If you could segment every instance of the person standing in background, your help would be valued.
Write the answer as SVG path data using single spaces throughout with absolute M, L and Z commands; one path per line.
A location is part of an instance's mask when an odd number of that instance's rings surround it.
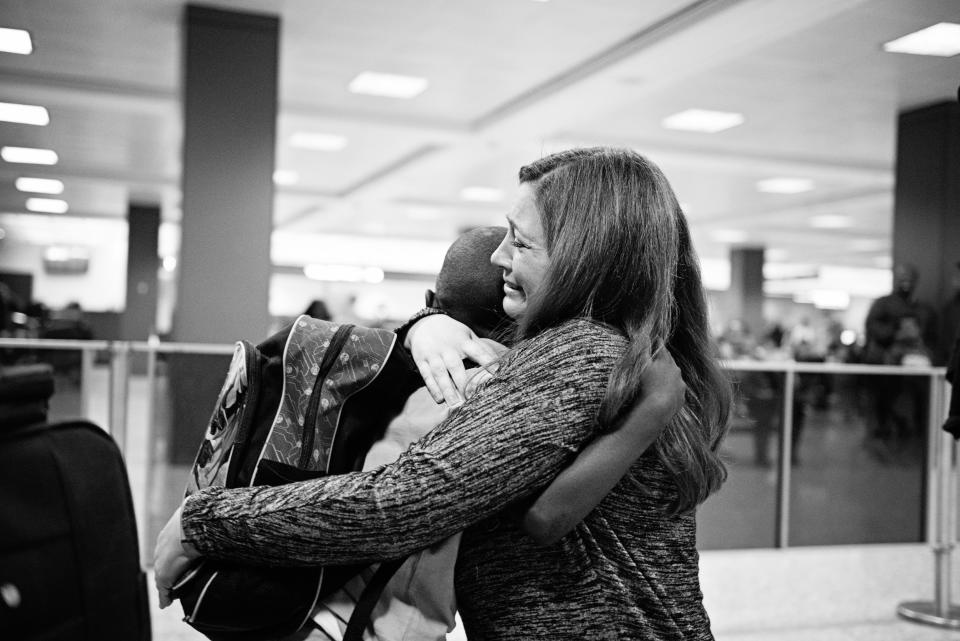
M 917 299 L 915 292 L 919 276 L 916 266 L 908 263 L 899 263 L 893 269 L 893 292 L 874 301 L 869 310 L 865 325 L 866 342 L 863 359 L 866 364 L 903 365 L 897 339 L 907 332 L 918 334 L 924 348 L 932 354 L 937 347 L 937 333 L 936 312 L 932 306 Z M 892 443 L 917 435 L 922 425 L 926 406 L 922 399 L 926 382 L 912 377 L 881 375 L 872 375 L 867 378 L 867 391 L 872 412 L 868 412 L 868 447 L 883 460 L 888 458 Z M 911 409 L 907 416 L 896 408 L 907 404 Z
M 960 336 L 960 261 L 955 261 L 951 281 L 951 290 L 949 299 L 944 304 L 941 309 L 940 318 L 939 342 L 935 364 L 940 365 L 947 365 L 956 339 Z

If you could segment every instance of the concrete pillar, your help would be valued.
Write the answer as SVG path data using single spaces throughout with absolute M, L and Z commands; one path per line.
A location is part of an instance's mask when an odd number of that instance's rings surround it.
M 744 321 L 753 336 L 759 338 L 766 327 L 763 315 L 763 277 L 764 249 L 760 247 L 735 247 L 730 250 L 731 277 L 728 295 L 730 318 L 738 318 Z
M 182 235 L 176 305 L 173 316 L 172 338 L 179 342 L 230 343 L 243 338 L 258 343 L 269 331 L 268 293 L 271 265 L 270 261 L 278 81 L 279 18 L 270 16 L 187 5 L 184 17 L 184 114 Z M 169 458 L 176 463 L 192 462 L 226 372 L 229 357 L 192 356 L 170 359 L 172 433 L 168 446 Z
M 125 307 L 120 322 L 120 340 L 141 341 L 145 340 L 155 331 L 157 308 L 158 271 L 159 267 L 158 244 L 160 217 L 160 206 L 153 204 L 129 203 L 128 208 L 128 236 L 126 298 Z
M 893 237 L 893 264 L 912 263 L 918 268 L 920 276 L 916 291 L 917 297 L 939 310 L 953 294 L 951 282 L 956 263 L 960 258 L 960 104 L 952 101 L 936 104 L 902 113 L 898 119 Z M 949 351 L 949 346 L 940 346 L 939 352 Z

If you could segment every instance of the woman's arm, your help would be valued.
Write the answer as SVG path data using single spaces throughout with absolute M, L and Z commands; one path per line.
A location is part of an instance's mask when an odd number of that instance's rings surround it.
M 230 489 L 209 488 L 191 495 L 183 505 L 181 543 L 191 544 L 204 556 L 255 564 L 280 565 L 316 565 L 366 562 L 398 557 L 429 545 L 490 516 L 546 486 L 568 464 L 595 430 L 595 418 L 613 364 L 622 353 L 625 339 L 589 321 L 575 321 L 547 331 L 511 352 L 502 362 L 498 374 L 461 408 L 393 463 L 369 472 L 338 475 L 283 486 Z
M 644 370 L 641 380 L 641 397 L 636 402 L 621 425 L 611 432 L 600 436 L 587 445 L 570 466 L 564 469 L 525 513 L 522 523 L 524 529 L 538 544 L 547 545 L 553 543 L 572 530 L 616 485 L 636 460 L 656 439 L 666 425 L 683 405 L 686 389 L 680 370 L 667 350 L 662 349 Z

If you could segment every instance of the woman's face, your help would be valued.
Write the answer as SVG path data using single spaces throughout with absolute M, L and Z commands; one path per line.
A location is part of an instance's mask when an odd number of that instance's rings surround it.
M 507 216 L 508 232 L 491 257 L 491 262 L 503 269 L 504 292 L 503 307 L 506 314 L 514 319 L 518 319 L 526 310 L 528 298 L 535 293 L 543 282 L 549 263 L 545 236 L 536 203 L 533 189 L 528 183 L 520 184 L 520 195 L 514 208 Z

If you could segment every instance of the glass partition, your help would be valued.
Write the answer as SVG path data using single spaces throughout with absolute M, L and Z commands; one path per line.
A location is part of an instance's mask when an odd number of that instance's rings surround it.
M 698 547 L 705 549 L 771 547 L 776 546 L 778 481 L 777 463 L 780 446 L 780 427 L 783 404 L 783 372 L 740 369 L 732 366 L 727 369 L 734 387 L 734 412 L 729 431 L 721 450 L 721 456 L 727 466 L 728 478 L 723 487 L 697 510 Z
M 789 507 L 789 545 L 822 545 L 909 542 L 921 542 L 924 536 L 926 455 L 928 442 L 927 418 L 930 393 L 930 379 L 924 375 L 836 374 L 810 372 L 798 374 L 794 431 L 797 456 L 793 467 Z

